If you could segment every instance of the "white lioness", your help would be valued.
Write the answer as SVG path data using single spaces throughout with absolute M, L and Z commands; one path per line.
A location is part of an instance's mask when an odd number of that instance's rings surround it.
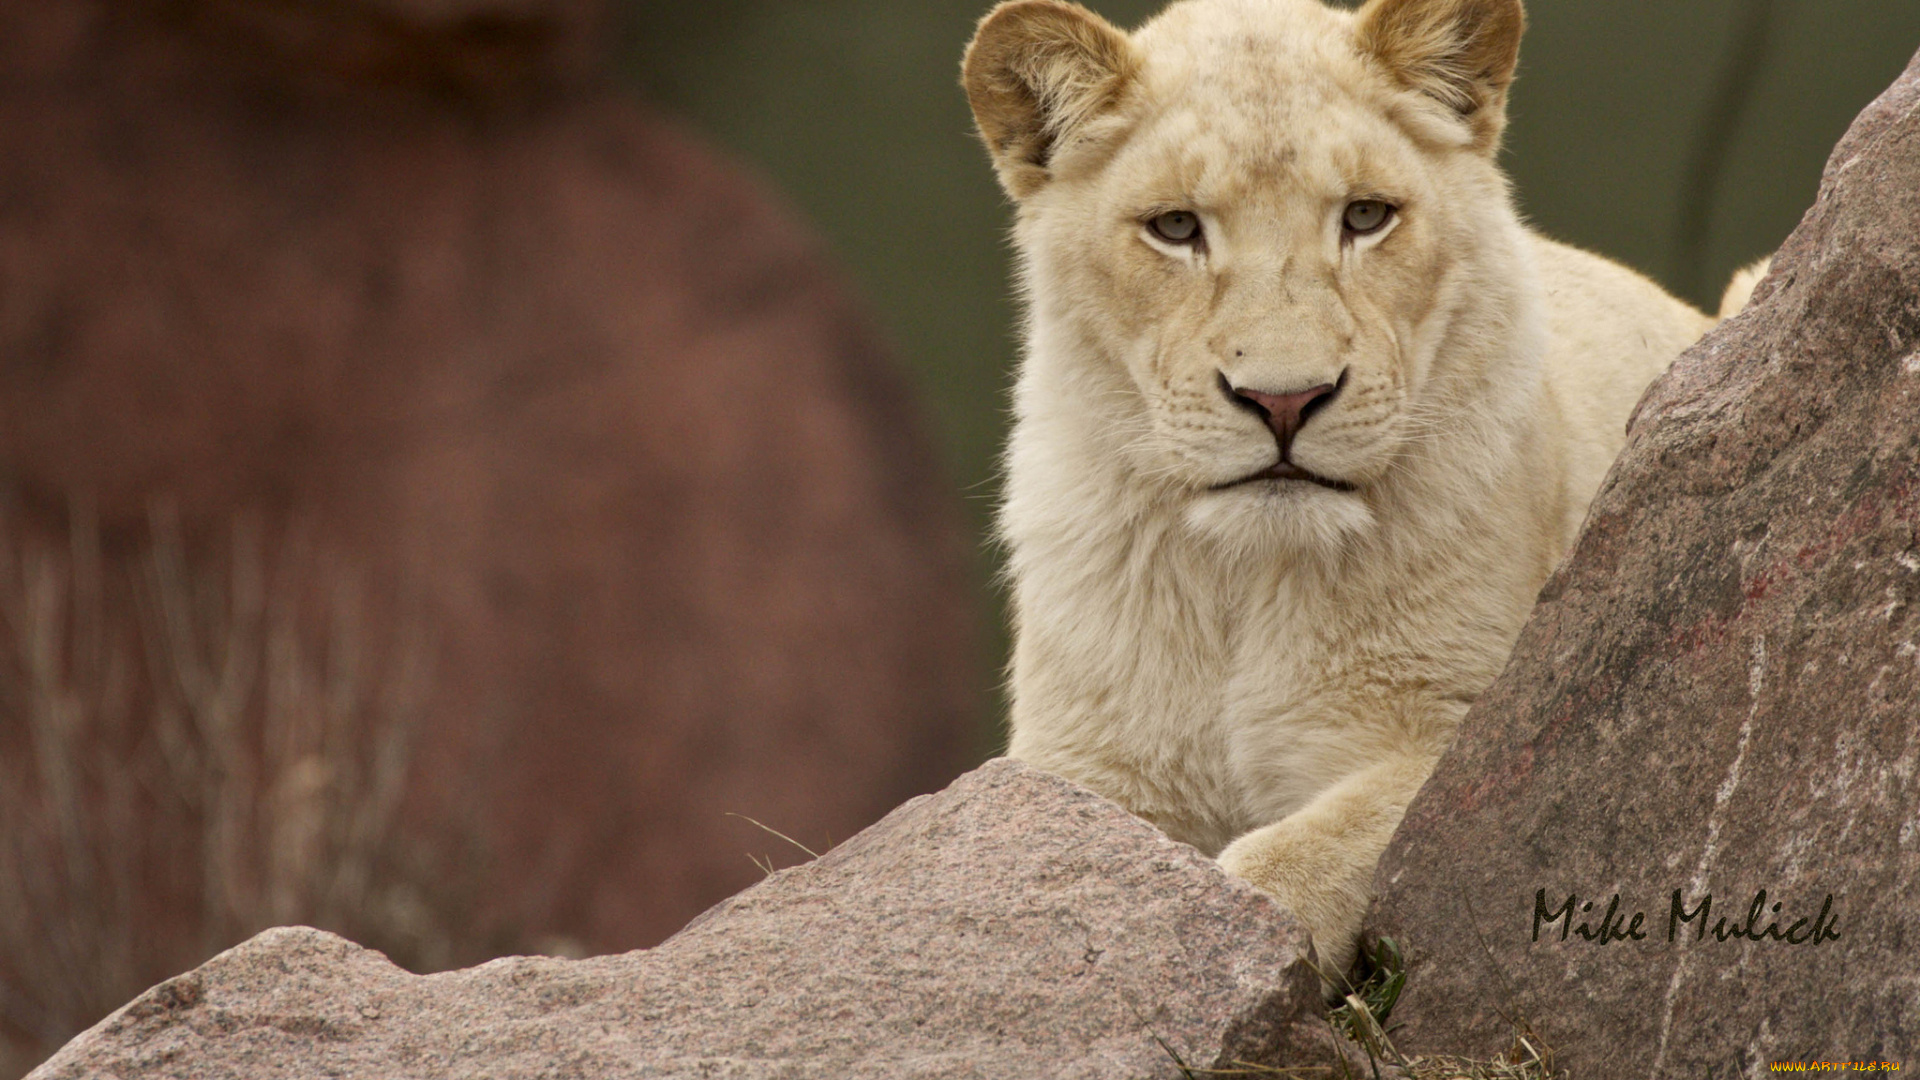
M 999 528 L 1009 549 L 1015 618 L 1011 755 L 1084 783 L 1218 859 L 1304 919 L 1329 970 L 1347 966 L 1379 854 L 1469 706 L 1498 673 L 1542 583 L 1575 534 L 1642 389 L 1713 322 L 1629 270 L 1533 234 L 1519 221 L 1495 158 L 1524 18 L 1519 0 L 1373 0 L 1355 13 L 1304 0 L 1183 0 L 1129 37 L 1077 4 L 1016 0 L 990 12 L 965 56 L 963 83 L 1001 182 L 1016 202 L 1021 278 L 1030 309 Z

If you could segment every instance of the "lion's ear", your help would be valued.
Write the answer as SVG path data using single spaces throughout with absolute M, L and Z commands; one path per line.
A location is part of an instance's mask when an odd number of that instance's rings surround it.
M 1359 11 L 1357 41 L 1361 51 L 1376 58 L 1404 84 L 1441 101 L 1467 118 L 1474 132 L 1476 145 L 1489 152 L 1496 149 L 1505 124 L 1506 96 L 1513 78 L 1526 17 L 1520 0 L 1371 0 Z
M 1056 0 L 1011 0 L 996 7 L 982 21 L 962 61 L 962 81 L 978 127 L 1004 187 L 1016 200 L 1034 193 L 1048 180 L 1050 165 L 1061 146 L 1120 102 L 1139 69 L 1139 58 L 1127 37 L 1100 17 L 1077 4 Z

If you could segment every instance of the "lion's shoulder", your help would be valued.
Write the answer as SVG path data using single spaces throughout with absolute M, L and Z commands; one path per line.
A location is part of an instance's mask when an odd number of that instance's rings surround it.
M 1667 293 L 1651 279 L 1610 259 L 1535 234 L 1530 247 L 1543 296 L 1548 338 L 1544 369 L 1546 400 L 1543 404 L 1555 417 L 1543 430 L 1560 443 L 1569 491 L 1580 496 L 1570 500 L 1562 527 L 1563 542 L 1570 542 L 1583 517 L 1586 503 L 1626 441 L 1624 421 L 1644 391 L 1678 355 L 1711 328 L 1715 319 Z

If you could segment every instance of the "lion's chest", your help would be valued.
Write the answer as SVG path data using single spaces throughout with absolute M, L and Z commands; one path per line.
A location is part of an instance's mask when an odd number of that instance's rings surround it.
M 1213 854 L 1236 836 L 1304 803 L 1336 770 L 1332 764 L 1343 751 L 1323 703 L 1341 695 L 1325 674 L 1349 668 L 1332 654 L 1342 647 L 1336 619 L 1282 576 L 1235 582 L 1186 563 L 1110 575 L 1080 575 L 1054 592 L 1038 581 L 1023 581 L 1016 595 L 1023 614 L 1015 647 L 1012 756 L 1069 776 L 1154 822 L 1171 835 Z

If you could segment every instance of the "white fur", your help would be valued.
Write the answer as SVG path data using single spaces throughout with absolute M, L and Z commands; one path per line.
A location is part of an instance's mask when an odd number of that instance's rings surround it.
M 1500 120 L 1423 92 L 1356 48 L 1357 15 L 1307 0 L 1184 0 L 1128 39 L 1067 4 L 1024 0 L 990 14 L 968 59 L 967 87 L 989 145 L 1018 209 L 1016 236 L 1029 315 L 998 529 L 1008 549 L 1015 626 L 1010 754 L 1093 787 L 1267 890 L 1303 917 L 1330 965 L 1346 965 L 1380 851 L 1467 708 L 1498 672 L 1543 580 L 1573 537 L 1643 387 L 1711 322 L 1626 269 L 1536 236 L 1520 223 L 1492 157 Z M 1100 100 L 1076 104 L 1071 123 L 1020 143 L 1026 98 L 991 77 L 1023 48 L 1024 36 L 1048 35 L 1049 62 L 1073 66 L 1086 39 L 1123 72 L 1103 83 L 1076 67 L 1075 85 L 1100 86 Z M 1333 381 L 1345 370 L 1347 384 L 1298 434 L 1292 460 L 1355 491 L 1280 479 L 1210 490 L 1273 463 L 1277 444 L 1262 422 L 1218 390 L 1217 378 L 1279 394 Z M 1343 244 L 1338 214 L 1348 198 L 1401 199 L 1392 232 Z M 1199 212 L 1207 246 L 1172 251 L 1139 224 L 1157 208 Z M 1068 48 L 1055 25 L 1085 15 Z M 1504 80 L 1480 98 L 1504 109 Z M 1460 8 L 1480 0 L 1399 0 Z

